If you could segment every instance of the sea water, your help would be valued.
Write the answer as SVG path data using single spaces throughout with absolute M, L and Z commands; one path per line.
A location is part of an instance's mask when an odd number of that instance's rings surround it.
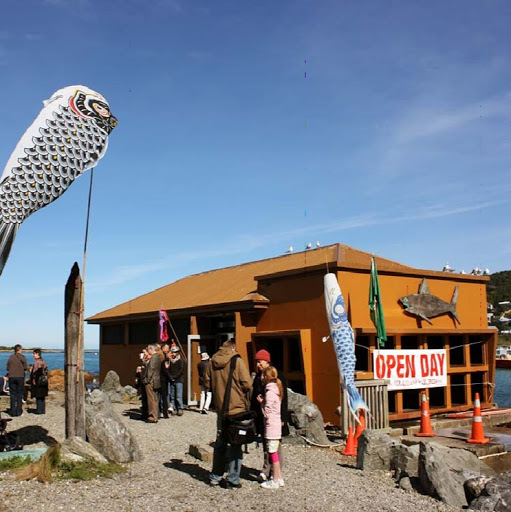
M 43 351 L 42 356 L 47 365 L 49 370 L 56 369 L 64 369 L 64 352 L 45 352 Z M 94 375 L 99 375 L 99 352 L 85 352 L 84 357 L 84 370 Z M 0 355 L 0 375 L 5 375 L 7 361 L 12 352 L 8 353 L 2 352 Z M 22 353 L 26 357 L 28 365 L 32 365 L 34 361 L 31 350 Z

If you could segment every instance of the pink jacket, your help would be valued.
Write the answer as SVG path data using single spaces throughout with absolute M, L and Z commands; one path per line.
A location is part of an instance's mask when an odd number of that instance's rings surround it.
M 265 439 L 281 439 L 282 435 L 281 416 L 280 412 L 281 408 L 281 403 L 278 386 L 275 382 L 269 382 L 265 388 L 265 398 L 261 405 L 263 415 L 265 419 Z

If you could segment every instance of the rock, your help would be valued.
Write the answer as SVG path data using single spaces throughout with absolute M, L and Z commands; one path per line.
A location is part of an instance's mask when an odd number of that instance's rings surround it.
M 377 432 L 369 430 L 364 430 L 358 440 L 357 457 L 357 462 L 356 467 L 365 471 L 384 470 L 391 470 L 392 449 L 397 441 L 393 439 L 387 434 Z
M 409 447 L 400 443 L 396 443 L 392 450 L 391 468 L 394 472 L 395 479 L 399 481 L 404 477 L 418 478 L 419 445 L 413 445 Z
M 477 476 L 464 481 L 464 487 L 465 493 L 468 503 L 470 503 L 481 495 L 487 484 L 491 479 L 491 478 L 484 476 Z
M 61 460 L 68 461 L 79 461 L 89 458 L 101 464 L 105 464 L 109 461 L 91 444 L 79 437 L 74 436 L 65 440 L 61 445 Z
M 399 480 L 399 484 L 400 488 L 406 491 L 413 491 L 414 489 L 410 478 L 406 476 Z
M 296 393 L 288 388 L 288 409 L 290 421 L 290 426 L 294 427 L 294 431 L 295 435 L 306 437 L 308 440 L 321 445 L 328 445 L 332 444 L 327 437 L 324 428 L 324 423 L 322 415 L 319 409 L 307 396 Z
M 138 395 L 138 394 L 137 390 L 133 387 L 129 385 L 127 385 L 122 388 L 122 393 L 130 399 L 136 398 Z
M 189 450 L 189 454 L 194 457 L 204 462 L 213 462 L 213 449 L 207 445 L 207 447 L 196 445 L 190 445 Z
M 468 503 L 465 495 L 464 482 L 470 478 L 481 475 L 494 475 L 495 473 L 472 453 L 467 450 L 447 448 L 433 442 L 421 442 L 419 458 L 419 477 L 421 485 L 426 493 L 450 505 L 460 508 L 465 507 Z
M 114 370 L 110 370 L 106 375 L 104 380 L 100 388 L 105 394 L 107 394 L 111 402 L 116 403 L 122 403 L 124 394 L 123 389 L 120 383 L 120 379 L 118 375 Z
M 100 390 L 96 389 L 90 395 L 86 397 L 85 405 L 86 423 L 86 432 L 88 440 L 99 452 L 112 462 L 123 463 L 141 460 L 141 453 L 138 444 L 129 429 L 128 430 L 114 411 L 107 395 Z
M 511 472 L 508 472 L 491 479 L 486 485 L 480 496 L 471 503 L 469 508 L 475 510 L 501 512 L 509 512 L 511 509 Z

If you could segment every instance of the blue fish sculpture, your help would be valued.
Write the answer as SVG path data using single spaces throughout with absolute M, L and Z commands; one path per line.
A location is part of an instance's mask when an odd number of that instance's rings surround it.
M 337 359 L 338 368 L 342 383 L 342 387 L 348 396 L 348 404 L 351 412 L 357 421 L 359 421 L 356 412 L 361 409 L 370 410 L 359 393 L 355 385 L 355 368 L 356 362 L 354 336 L 353 330 L 348 320 L 346 309 L 345 302 L 338 283 L 336 275 L 332 273 L 327 273 L 324 278 L 324 290 L 326 305 L 326 310 L 332 339 Z

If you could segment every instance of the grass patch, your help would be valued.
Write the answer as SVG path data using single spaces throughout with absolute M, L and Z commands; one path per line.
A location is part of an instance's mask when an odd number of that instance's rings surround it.
M 31 480 L 36 479 L 40 482 L 51 482 L 55 480 L 91 480 L 97 478 L 111 478 L 115 475 L 125 472 L 126 468 L 118 464 L 113 463 L 101 464 L 91 459 L 87 459 L 77 462 L 64 462 L 60 460 L 60 445 L 57 444 L 50 447 L 46 453 L 36 462 L 32 462 L 29 460 L 22 465 L 15 467 L 11 466 L 12 469 L 20 468 L 17 477 L 18 480 Z
M 27 466 L 33 462 L 29 456 L 16 456 L 9 459 L 0 460 L 0 471 L 3 471 L 17 469 Z
M 78 462 L 64 462 L 59 464 L 56 475 L 56 480 L 64 480 L 68 479 L 79 480 L 91 480 L 95 478 L 112 478 L 115 474 L 120 474 L 126 471 L 124 467 L 114 463 L 100 464 L 91 459 Z

